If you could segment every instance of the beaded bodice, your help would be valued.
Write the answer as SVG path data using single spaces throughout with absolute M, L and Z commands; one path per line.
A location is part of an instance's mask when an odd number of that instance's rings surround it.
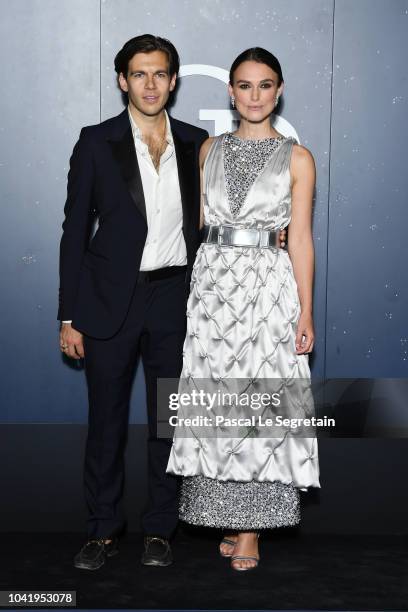
M 291 216 L 291 192 L 289 167 L 292 147 L 296 140 L 291 137 L 270 138 L 259 140 L 243 140 L 228 132 L 215 139 L 208 153 L 204 166 L 204 224 L 228 224 L 240 227 L 255 227 L 269 230 L 285 227 L 289 224 Z
M 247 193 L 257 177 L 261 173 L 272 154 L 280 145 L 284 137 L 250 140 L 242 139 L 227 132 L 223 141 L 223 150 L 224 168 L 226 189 L 230 207 L 231 213 L 234 217 L 238 214 L 245 200 Z

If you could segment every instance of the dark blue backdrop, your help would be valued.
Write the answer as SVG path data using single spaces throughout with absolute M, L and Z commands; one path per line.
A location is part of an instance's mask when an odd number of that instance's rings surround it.
M 286 82 L 281 113 L 315 155 L 318 175 L 314 220 L 316 255 L 315 314 L 317 340 L 311 368 L 315 376 L 342 377 L 406 377 L 408 372 L 407 289 L 404 269 L 407 259 L 406 223 L 407 219 L 406 123 L 408 92 L 406 69 L 408 6 L 407 0 L 313 0 L 252 0 L 248 3 L 225 0 L 221 3 L 168 0 L 159 2 L 122 0 L 18 0 L 0 5 L 1 80 L 4 86 L 1 101 L 1 155 L 0 159 L 2 296 L 0 302 L 1 339 L 1 392 L 0 423 L 86 423 L 86 391 L 83 371 L 64 362 L 59 351 L 57 322 L 58 252 L 69 157 L 80 128 L 117 113 L 123 108 L 114 80 L 113 56 L 127 38 L 148 31 L 169 37 L 177 45 L 184 65 L 197 64 L 227 69 L 237 53 L 250 45 L 266 46 L 280 58 Z M 203 119 L 208 111 L 228 109 L 225 84 L 212 76 L 183 76 L 173 115 L 214 131 L 214 123 Z M 143 373 L 139 368 L 133 393 L 131 422 L 144 423 Z

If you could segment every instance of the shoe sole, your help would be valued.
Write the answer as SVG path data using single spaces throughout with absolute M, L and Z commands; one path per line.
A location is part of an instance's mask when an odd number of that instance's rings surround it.
M 146 561 L 142 559 L 140 563 L 146 566 L 166 567 L 172 564 L 173 562 L 172 560 L 164 562 L 162 561 L 152 560 Z
M 78 569 L 80 569 L 92 571 L 99 569 L 104 565 L 104 561 L 102 561 L 99 565 L 92 567 L 88 566 L 84 564 L 78 563 L 74 563 L 74 567 Z
M 103 559 L 99 565 L 92 567 L 86 565 L 79 562 L 74 562 L 74 567 L 78 569 L 82 569 L 92 571 L 99 569 L 104 565 L 105 561 L 105 559 Z M 105 553 L 106 557 L 110 557 L 109 558 L 113 557 L 119 553 L 119 549 L 116 549 L 111 552 L 107 553 Z

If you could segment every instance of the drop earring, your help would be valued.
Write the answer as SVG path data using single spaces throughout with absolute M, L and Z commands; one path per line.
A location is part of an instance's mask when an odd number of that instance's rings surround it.
M 279 102 L 279 97 L 281 96 L 277 95 L 276 98 L 275 107 L 277 106 Z
M 231 103 L 233 110 L 235 107 L 235 98 L 233 95 L 231 98 Z

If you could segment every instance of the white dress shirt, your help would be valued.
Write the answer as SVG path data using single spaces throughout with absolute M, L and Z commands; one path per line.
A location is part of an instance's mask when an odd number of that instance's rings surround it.
M 148 232 L 142 256 L 140 267 L 141 271 L 153 270 L 164 267 L 185 265 L 187 261 L 187 255 L 186 246 L 182 231 L 183 216 L 176 156 L 169 118 L 165 110 L 167 130 L 166 138 L 167 146 L 160 159 L 160 164 L 158 170 L 156 170 L 149 153 L 147 144 L 143 142 L 141 132 L 128 108 L 129 115 L 142 182 L 145 201 Z
M 143 142 L 141 132 L 133 118 L 128 107 L 129 115 L 141 177 L 145 202 L 148 231 L 140 266 L 140 271 L 148 271 L 164 267 L 185 265 L 187 261 L 186 245 L 182 231 L 183 216 L 177 164 L 174 145 L 169 118 L 165 110 L 167 130 L 166 138 L 167 146 L 161 157 L 158 172 L 155 168 L 150 156 L 147 144 Z M 73 321 L 61 321 L 66 324 Z

